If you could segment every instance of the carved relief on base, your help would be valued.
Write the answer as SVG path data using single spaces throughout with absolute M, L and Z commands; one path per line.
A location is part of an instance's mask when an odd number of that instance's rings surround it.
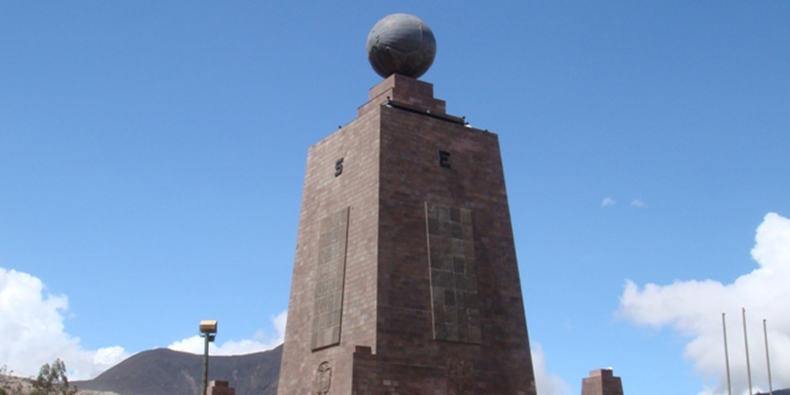
M 332 369 L 329 363 L 325 361 L 321 363 L 317 369 L 314 380 L 315 395 L 328 395 L 330 390 L 332 374 Z
M 450 359 L 447 364 L 447 395 L 465 395 L 474 394 L 475 381 L 474 372 L 471 362 L 462 360 L 458 360 Z

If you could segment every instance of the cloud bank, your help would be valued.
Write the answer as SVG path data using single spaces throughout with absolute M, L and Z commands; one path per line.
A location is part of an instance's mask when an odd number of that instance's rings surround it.
M 774 389 L 790 387 L 790 299 L 790 219 L 769 212 L 758 227 L 751 255 L 758 265 L 756 269 L 737 278 L 733 283 L 727 284 L 711 280 L 678 281 L 668 285 L 648 284 L 641 288 L 629 279 L 621 296 L 618 315 L 636 324 L 658 328 L 669 327 L 689 339 L 684 349 L 684 357 L 692 363 L 696 371 L 711 380 L 712 385 L 700 393 L 704 394 L 727 394 L 727 388 L 722 327 L 722 312 L 726 313 L 727 330 L 733 393 L 748 393 L 748 383 L 741 308 L 746 308 L 748 341 L 754 390 L 767 391 L 768 387 L 762 320 L 767 319 L 770 360 Z
M 547 371 L 545 355 L 541 346 L 537 343 L 531 343 L 531 354 L 537 390 L 538 394 L 545 395 L 571 395 L 571 389 L 569 385 L 557 375 Z
M 69 376 L 72 380 L 92 378 L 130 355 L 121 347 L 117 346 L 102 348 L 95 350 L 86 350 L 81 347 L 79 338 L 70 335 L 64 331 L 64 314 L 68 308 L 68 298 L 64 295 L 52 295 L 47 292 L 41 280 L 27 273 L 0 268 L 0 339 L 0 362 L 16 375 L 24 377 L 37 375 L 40 367 L 46 363 L 51 363 L 58 357 L 66 363 Z
M 234 340 L 229 340 L 219 345 L 210 342 L 209 349 L 211 355 L 240 355 L 269 350 L 274 348 L 283 343 L 286 322 L 287 320 L 287 309 L 276 316 L 271 317 L 271 322 L 275 331 L 275 336 L 267 336 L 264 331 L 259 331 L 254 335 L 252 339 Z M 172 350 L 185 352 L 202 355 L 204 351 L 204 339 L 197 335 L 170 344 L 167 348 Z
M 27 273 L 0 268 L 0 339 L 0 366 L 4 365 L 17 376 L 28 377 L 37 375 L 41 366 L 58 358 L 66 363 L 69 379 L 74 380 L 92 379 L 131 355 L 121 346 L 104 347 L 97 350 L 85 350 L 80 343 L 80 339 L 66 332 L 64 324 L 68 310 L 68 296 L 48 293 L 41 279 Z M 287 310 L 271 318 L 275 335 L 269 335 L 264 331 L 259 331 L 250 339 L 236 341 L 230 340 L 219 345 L 211 344 L 211 353 L 215 355 L 238 355 L 272 349 L 283 342 Z M 168 349 L 203 354 L 203 340 L 198 335 L 172 343 Z

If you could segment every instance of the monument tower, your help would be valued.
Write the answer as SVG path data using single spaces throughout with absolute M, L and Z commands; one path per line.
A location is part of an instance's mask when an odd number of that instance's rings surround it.
M 278 393 L 282 395 L 371 395 L 375 394 L 436 395 L 534 395 L 536 391 L 510 217 L 497 135 L 467 126 L 463 119 L 445 113 L 445 102 L 433 97 L 433 85 L 417 80 L 432 64 L 437 47 L 432 31 L 422 20 L 408 14 L 393 14 L 379 21 L 370 33 L 367 44 L 368 56 L 375 71 L 386 78 L 370 90 L 370 100 L 358 109 L 358 118 L 309 148 Z

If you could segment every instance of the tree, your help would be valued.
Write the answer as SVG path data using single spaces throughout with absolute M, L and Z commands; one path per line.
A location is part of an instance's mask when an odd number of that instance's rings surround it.
M 33 382 L 33 390 L 30 395 L 73 395 L 77 393 L 77 388 L 69 389 L 68 379 L 66 375 L 66 370 L 65 363 L 57 358 L 51 367 L 48 363 L 41 367 L 38 377 Z
M 24 392 L 22 384 L 18 381 L 14 386 L 12 378 L 13 370 L 9 370 L 6 365 L 2 365 L 4 366 L 0 366 L 0 385 L 3 385 L 0 388 L 0 395 L 23 395 Z
M 6 384 L 7 386 L 3 388 L 0 388 L 0 395 L 22 395 L 25 393 L 21 384 L 18 383 L 15 385 Z

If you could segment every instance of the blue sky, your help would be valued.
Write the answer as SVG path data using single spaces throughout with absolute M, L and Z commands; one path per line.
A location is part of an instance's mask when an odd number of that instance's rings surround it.
M 576 394 L 589 370 L 612 366 L 629 394 L 722 393 L 721 312 L 727 312 L 731 351 L 741 355 L 740 308 L 747 307 L 755 383 L 765 388 L 761 318 L 769 320 L 774 387 L 789 385 L 790 355 L 789 289 L 790 253 L 790 3 L 785 1 L 543 2 L 243 2 L 0 2 L 0 327 L 0 336 L 15 340 L 0 346 L 0 363 L 26 376 L 59 355 L 76 376 L 91 377 L 125 355 L 156 347 L 193 349 L 199 320 L 219 319 L 218 352 L 232 353 L 266 348 L 278 342 L 287 304 L 307 148 L 352 119 L 379 78 L 368 65 L 364 50 L 366 34 L 379 18 L 394 12 L 411 12 L 429 23 L 437 39 L 438 53 L 433 67 L 421 79 L 434 84 L 436 97 L 447 101 L 448 112 L 500 136 L 530 334 L 545 375 L 541 395 Z M 743 362 L 733 362 L 734 383 L 744 390 Z

